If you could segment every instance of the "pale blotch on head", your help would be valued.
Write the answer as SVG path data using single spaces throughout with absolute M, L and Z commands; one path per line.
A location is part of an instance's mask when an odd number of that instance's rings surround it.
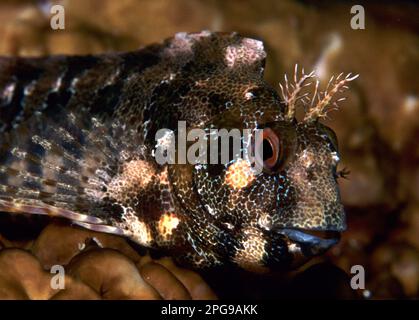
M 124 201 L 127 195 L 134 194 L 138 193 L 138 189 L 145 189 L 156 175 L 155 169 L 149 162 L 142 160 L 133 160 L 123 164 L 122 173 L 113 178 L 109 184 L 108 191 L 110 195 L 119 201 Z
M 116 226 L 120 228 L 125 230 L 126 234 L 131 237 L 135 241 L 146 246 L 151 244 L 153 241 L 153 239 L 150 228 L 148 227 L 146 223 L 138 218 L 133 210 L 129 208 L 124 208 L 124 213 L 122 216 L 122 223 L 116 223 Z
M 302 164 L 304 168 L 308 169 L 315 161 L 315 159 L 316 155 L 312 152 L 305 150 L 304 149 L 300 157 L 301 164 Z
M 225 62 L 229 68 L 233 68 L 239 64 L 244 64 L 242 63 L 250 64 L 258 62 L 262 58 L 266 55 L 262 42 L 254 39 L 244 38 L 246 39 L 242 39 L 240 44 L 230 45 L 225 49 Z
M 238 159 L 238 160 L 229 166 L 226 173 L 225 178 L 225 183 L 232 188 L 238 190 L 248 186 L 255 180 L 255 176 L 252 170 L 251 164 L 247 161 L 242 159 Z
M 160 234 L 164 240 L 168 240 L 173 233 L 173 230 L 176 229 L 179 224 L 180 220 L 174 213 L 164 213 L 160 218 L 158 222 L 158 230 Z
M 236 263 L 245 270 L 257 272 L 265 272 L 267 267 L 264 267 L 262 262 L 265 251 L 266 240 L 265 240 L 261 231 L 257 229 L 249 227 L 243 230 L 243 238 L 242 242 L 243 248 L 239 249 L 236 253 L 233 260 Z

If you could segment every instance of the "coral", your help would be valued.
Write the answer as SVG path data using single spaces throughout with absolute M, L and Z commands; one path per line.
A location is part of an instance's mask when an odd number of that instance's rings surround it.
M 198 273 L 178 267 L 168 257 L 154 260 L 149 256 L 141 256 L 123 239 L 118 237 L 84 230 L 59 223 L 52 223 L 43 229 L 37 238 L 32 241 L 25 243 L 14 242 L 0 237 L 0 299 L 145 299 L 149 300 L 160 299 L 214 299 L 218 298 Z M 53 289 L 51 283 L 55 274 L 51 266 L 62 265 L 65 269 L 65 289 Z

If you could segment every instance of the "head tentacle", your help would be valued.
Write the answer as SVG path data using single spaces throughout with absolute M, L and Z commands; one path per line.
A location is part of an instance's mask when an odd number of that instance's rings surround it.
M 297 103 L 301 102 L 306 111 L 303 122 L 314 122 L 322 118 L 326 118 L 328 113 L 333 110 L 337 110 L 339 102 L 346 100 L 345 97 L 333 101 L 334 96 L 339 92 L 342 92 L 348 88 L 347 84 L 352 81 L 358 78 L 359 74 L 352 76 L 351 72 L 343 78 L 343 73 L 340 73 L 337 77 L 333 76 L 330 79 L 324 91 L 319 90 L 320 81 L 317 78 L 315 70 L 306 75 L 303 68 L 302 68 L 300 77 L 298 74 L 298 66 L 296 63 L 294 71 L 293 83 L 290 82 L 286 74 L 284 76 L 284 85 L 280 84 L 281 94 L 287 107 L 286 109 L 285 118 L 289 121 L 293 121 L 296 114 Z M 306 88 L 311 86 L 314 83 L 313 93 L 310 98 L 310 92 L 301 93 Z M 307 82 L 309 80 L 315 78 L 315 81 Z

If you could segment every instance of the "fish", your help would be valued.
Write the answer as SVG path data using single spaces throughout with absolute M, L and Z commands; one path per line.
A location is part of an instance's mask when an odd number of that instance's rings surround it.
M 60 55 L 35 58 L 0 57 L 0 212 L 6 214 L 45 215 L 69 220 L 72 225 L 95 231 L 118 235 L 145 247 L 173 257 L 177 263 L 197 270 L 231 265 L 253 272 L 270 272 L 297 268 L 316 255 L 322 254 L 339 241 L 340 234 L 346 229 L 346 219 L 337 184 L 339 156 L 337 139 L 334 131 L 321 122 L 337 105 L 336 94 L 348 88 L 347 84 L 358 76 L 342 75 L 331 79 L 326 90 L 320 91 L 315 72 L 306 73 L 296 65 L 294 79 L 286 77 L 279 94 L 263 77 L 266 55 L 262 41 L 231 33 L 203 31 L 195 33 L 178 33 L 158 44 L 152 44 L 133 51 L 74 56 Z M 248 130 L 250 137 L 248 144 L 261 151 L 254 163 L 239 156 L 222 163 L 203 160 L 199 163 L 179 160 L 165 163 L 156 160 L 157 151 L 184 135 L 178 127 L 182 122 L 188 134 L 197 129 L 207 133 L 214 128 Z M 296 110 L 304 106 L 304 118 L 297 120 Z M 177 144 L 172 155 L 175 160 L 182 154 Z M 191 147 L 194 141 L 186 141 L 185 146 Z M 260 140 L 251 135 L 261 132 Z M 161 136 L 162 129 L 171 134 Z M 228 153 L 235 153 L 228 147 Z

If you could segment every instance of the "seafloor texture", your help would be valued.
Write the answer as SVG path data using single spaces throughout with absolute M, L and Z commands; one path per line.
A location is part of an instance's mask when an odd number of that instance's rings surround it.
M 157 260 L 140 256 L 138 250 L 120 238 L 84 231 L 40 218 L 31 219 L 0 217 L 0 298 L 39 299 L 131 298 L 135 299 L 182 298 L 246 297 L 253 298 L 305 297 L 372 298 L 418 298 L 419 294 L 419 129 L 419 84 L 417 78 L 419 67 L 419 24 L 413 13 L 419 9 L 411 1 L 366 6 L 366 30 L 353 30 L 350 26 L 350 4 L 343 2 L 331 5 L 324 1 L 258 1 L 138 0 L 111 1 L 95 0 L 72 0 L 62 2 L 66 10 L 66 30 L 51 31 L 46 2 L 5 1 L 0 4 L 0 53 L 5 55 L 36 56 L 47 54 L 75 54 L 96 53 L 113 50 L 128 50 L 166 38 L 180 31 L 198 31 L 203 29 L 231 31 L 263 39 L 268 53 L 266 77 L 274 85 L 297 63 L 307 70 L 316 68 L 324 83 L 333 73 L 352 72 L 360 75 L 339 112 L 334 112 L 327 122 L 338 134 L 343 167 L 351 171 L 347 180 L 340 179 L 342 198 L 347 212 L 349 229 L 343 235 L 341 243 L 323 257 L 316 259 L 299 272 L 288 275 L 257 276 L 234 270 L 215 270 L 201 275 L 174 266 L 169 259 Z M 66 289 L 61 291 L 51 289 L 49 268 L 56 264 L 66 265 Z M 350 270 L 353 265 L 363 265 L 366 271 L 366 291 L 350 289 Z
M 147 256 L 141 255 L 121 238 L 105 234 L 91 232 L 67 226 L 58 222 L 50 223 L 45 227 L 41 227 L 42 231 L 31 237 L 19 236 L 20 240 L 9 240 L 0 236 L 0 298 L 5 299 L 215 299 L 216 295 L 197 273 L 175 266 L 169 258 L 154 260 Z M 56 268 L 57 265 L 65 266 L 65 279 L 63 283 L 64 288 L 59 287 L 60 282 Z M 8 238 L 15 238 L 13 234 Z

